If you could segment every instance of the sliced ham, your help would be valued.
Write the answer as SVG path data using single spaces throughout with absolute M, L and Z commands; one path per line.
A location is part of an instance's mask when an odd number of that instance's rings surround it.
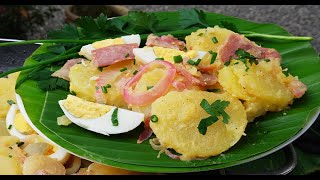
M 93 64 L 98 67 L 101 67 L 110 65 L 115 63 L 118 62 L 130 59 L 134 59 L 133 49 L 136 48 L 138 48 L 138 44 L 134 43 L 130 44 L 127 44 L 113 45 L 106 47 L 97 49 L 92 51 L 93 60 Z
M 153 132 L 149 124 L 150 124 L 150 115 L 148 116 L 147 117 L 144 122 L 144 129 L 142 133 L 140 134 L 138 139 L 137 142 L 139 144 L 146 140 L 150 138 L 153 133 Z
M 169 34 L 170 35 L 164 35 L 160 37 L 153 34 L 150 34 L 147 39 L 146 46 L 151 46 L 149 47 L 158 46 L 167 48 L 171 48 L 180 50 L 184 50 L 186 46 L 185 42 L 179 40 L 173 36 Z
M 307 90 L 307 86 L 300 81 L 296 79 L 295 79 L 291 81 L 288 85 L 289 90 L 292 92 L 295 98 L 299 98 L 303 96 Z
M 230 57 L 236 58 L 235 51 L 240 48 L 243 49 L 248 52 L 254 56 L 258 59 L 268 59 L 273 60 L 271 59 L 276 59 L 280 60 L 280 54 L 274 49 L 268 48 L 264 48 L 252 42 L 246 38 L 242 35 L 236 34 L 231 34 L 226 41 L 227 42 L 224 42 L 219 49 L 218 53 L 218 57 L 222 62 L 226 62 L 230 60 Z
M 199 82 L 200 86 L 210 86 L 216 84 L 218 80 L 216 76 L 209 74 L 203 74 L 198 78 L 200 82 L 200 84 Z
M 51 75 L 51 76 L 56 77 L 58 77 L 64 79 L 68 81 L 70 81 L 69 75 L 70 69 L 70 68 L 76 64 L 81 63 L 81 62 L 87 60 L 82 58 L 78 58 L 76 59 L 71 59 L 66 62 L 63 67 L 58 70 Z

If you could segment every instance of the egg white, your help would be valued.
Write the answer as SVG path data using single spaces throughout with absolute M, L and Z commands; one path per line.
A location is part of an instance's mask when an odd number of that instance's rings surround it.
M 157 57 L 154 52 L 152 47 L 147 47 L 143 48 L 135 48 L 134 47 L 133 52 L 136 58 L 136 60 L 143 64 L 146 64 L 156 59 Z
M 15 136 L 19 138 L 20 139 L 22 139 L 26 137 L 27 136 L 23 134 L 18 131 L 14 126 L 14 121 L 16 114 L 17 109 L 18 111 L 18 106 L 16 104 L 12 104 L 7 114 L 6 119 L 6 127 L 7 127 L 11 126 L 10 130 L 8 127 L 8 130 L 11 136 Z
M 139 126 L 144 120 L 144 114 L 142 113 L 134 112 L 129 110 L 118 108 L 118 126 L 113 126 L 111 119 L 112 114 L 116 108 L 117 107 L 111 106 L 111 110 L 104 115 L 100 117 L 92 119 L 77 118 L 70 113 L 68 111 L 63 105 L 65 100 L 61 100 L 58 102 L 65 115 L 75 124 L 85 129 L 98 133 L 105 135 L 116 134 L 124 133 L 132 130 Z
M 137 43 L 138 45 L 139 46 L 140 46 L 141 40 L 141 38 L 139 34 L 131 34 L 133 35 L 121 36 L 121 37 L 125 42 L 126 44 Z
M 67 161 L 70 156 L 70 153 L 69 153 L 64 149 L 52 141 L 48 138 L 34 125 L 33 124 L 25 110 L 24 105 L 21 98 L 19 94 L 16 94 L 16 96 L 17 106 L 24 118 L 31 127 L 32 128 L 42 137 L 48 142 L 53 145 L 59 148 L 53 153 L 48 156 L 52 158 L 53 158 L 57 160 L 63 164 Z M 14 109 L 11 111 L 15 111 L 18 109 L 14 110 Z M 12 123 L 12 128 L 14 128 L 13 125 Z

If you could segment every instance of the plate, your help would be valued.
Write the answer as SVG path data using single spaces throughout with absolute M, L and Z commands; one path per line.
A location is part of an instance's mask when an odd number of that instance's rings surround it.
M 291 108 L 283 112 L 269 113 L 265 116 L 258 119 L 253 123 L 248 124 L 246 131 L 246 135 L 234 146 L 222 154 L 205 160 L 184 161 L 174 160 L 163 154 L 157 159 L 158 152 L 153 150 L 147 141 L 141 144 L 136 143 L 139 134 L 142 130 L 142 126 L 127 134 L 115 135 L 108 137 L 85 130 L 77 126 L 73 125 L 66 127 L 61 127 L 57 125 L 56 118 L 64 114 L 58 104 L 58 100 L 65 99 L 69 92 L 59 90 L 44 92 L 39 89 L 34 81 L 30 80 L 26 81 L 16 90 L 21 96 L 30 119 L 37 129 L 54 142 L 72 153 L 86 159 L 126 169 L 147 172 L 192 172 L 212 170 L 229 167 L 252 161 L 259 158 L 266 156 L 282 148 L 296 139 L 312 125 L 318 115 L 320 110 L 319 106 L 320 102 L 319 94 L 320 90 L 319 73 L 320 63 L 319 57 L 309 42 L 301 41 L 276 40 L 264 39 L 254 39 L 254 41 L 263 46 L 277 49 L 283 57 L 282 64 L 283 68 L 288 68 L 290 73 L 299 76 L 299 79 L 307 85 L 309 89 L 305 95 L 300 99 L 295 101 Z M 222 20 L 231 22 L 236 24 L 239 29 L 246 31 L 254 31 L 258 33 L 265 33 L 279 35 L 290 35 L 284 29 L 276 25 L 270 24 L 259 24 L 236 18 L 213 13 L 207 13 L 208 23 L 212 24 Z M 166 23 L 174 25 L 179 15 L 175 12 L 157 12 L 156 15 L 160 18 L 167 18 Z M 44 44 L 33 53 L 38 54 L 46 51 L 46 47 L 51 44 Z M 28 58 L 24 65 L 36 63 L 32 58 Z M 19 78 L 23 78 L 26 74 L 23 72 Z

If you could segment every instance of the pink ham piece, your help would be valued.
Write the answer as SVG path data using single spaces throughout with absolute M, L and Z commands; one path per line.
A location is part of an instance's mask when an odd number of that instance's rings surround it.
M 71 59 L 66 62 L 63 67 L 58 70 L 51 75 L 51 76 L 56 77 L 58 77 L 64 79 L 68 81 L 70 81 L 69 74 L 70 68 L 76 64 L 81 63 L 82 59 L 83 61 L 87 60 L 82 58 L 79 58 L 75 59 Z
M 148 116 L 147 117 L 144 122 L 144 128 L 143 132 L 139 135 L 139 137 L 137 141 L 138 144 L 142 144 L 141 143 L 149 138 L 150 138 L 153 133 L 153 132 L 149 124 L 150 124 L 150 115 Z
M 147 39 L 146 46 L 151 46 L 149 47 L 158 46 L 168 48 L 176 49 L 181 50 L 181 51 L 185 49 L 186 45 L 184 42 L 179 40 L 173 36 L 169 34 L 170 35 L 164 35 L 160 37 L 153 34 L 150 34 Z
M 93 58 L 92 60 L 94 65 L 98 67 L 101 67 L 110 65 L 115 63 L 118 62 L 130 59 L 134 59 L 133 49 L 139 47 L 138 44 L 134 43 L 130 44 L 127 44 L 113 45 L 106 47 L 97 49 L 92 51 Z
M 264 48 L 259 46 L 253 42 L 252 42 L 246 38 L 242 35 L 236 34 L 231 34 L 226 41 L 219 49 L 218 53 L 218 57 L 222 62 L 226 62 L 230 60 L 230 57 L 236 57 L 235 53 L 237 49 L 241 48 L 248 52 L 254 56 L 258 59 L 268 59 L 273 60 L 271 59 L 276 59 L 280 60 L 281 57 L 279 53 L 274 49 L 268 48 Z
M 288 85 L 289 90 L 292 92 L 295 98 L 299 98 L 303 96 L 307 90 L 307 86 L 300 81 L 296 79 L 295 79 L 291 81 Z

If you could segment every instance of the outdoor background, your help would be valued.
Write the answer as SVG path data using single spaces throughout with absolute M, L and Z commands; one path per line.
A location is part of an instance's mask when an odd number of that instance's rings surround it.
M 261 23 L 274 23 L 283 27 L 294 35 L 303 36 L 311 36 L 315 39 L 311 42 L 318 52 L 320 52 L 320 22 L 319 18 L 320 12 L 320 5 L 123 5 L 130 10 L 153 11 L 173 11 L 180 8 L 191 7 L 195 7 L 204 10 L 242 18 Z M 3 16 L 4 9 L 0 4 L 0 20 L 2 25 L 0 28 L 1 31 L 0 38 L 41 39 L 45 38 L 48 31 L 49 30 L 60 27 L 66 22 L 66 17 L 64 11 L 68 5 L 37 5 L 20 10 L 19 13 L 14 12 L 11 14 L 21 14 L 24 16 L 34 16 L 30 24 L 23 20 L 17 21 L 14 25 L 10 24 L 10 18 L 4 17 L 6 21 L 1 21 L 1 16 Z M 16 29 L 22 27 L 26 33 L 24 37 L 22 33 L 16 33 L 10 29 L 10 33 L 14 34 L 13 36 L 9 35 L 5 38 L 6 33 L 1 29 L 7 29 L 12 26 Z M 17 6 L 13 6 L 15 9 Z

